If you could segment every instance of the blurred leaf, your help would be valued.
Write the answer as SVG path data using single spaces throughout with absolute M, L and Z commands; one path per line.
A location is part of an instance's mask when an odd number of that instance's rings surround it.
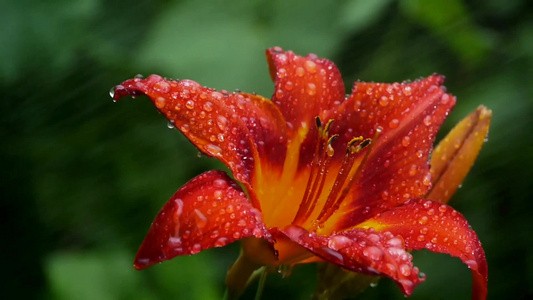
M 187 299 L 221 299 L 222 291 L 217 288 L 223 274 L 212 271 L 213 262 L 208 251 L 201 254 L 190 257 L 177 258 L 172 262 L 153 267 L 146 271 L 135 271 L 132 265 L 133 254 L 122 249 L 110 250 L 101 250 L 56 253 L 48 258 L 46 271 L 50 287 L 51 299 L 103 300 L 128 299 L 126 300 L 145 299 L 168 299 L 172 298 Z M 161 298 L 161 294 L 166 296 Z
M 341 11 L 340 17 L 339 17 L 341 26 L 353 34 L 370 26 L 374 23 L 379 20 L 379 18 L 384 13 L 385 9 L 389 7 L 391 0 L 376 0 L 372 1 L 362 0 L 350 0 L 344 3 L 344 7 Z
M 264 54 L 265 49 L 277 45 L 303 54 L 314 52 L 322 56 L 330 56 L 343 37 L 339 30 L 338 20 L 339 7 L 323 1 L 311 5 L 306 1 L 264 1 L 234 2 L 230 5 L 225 1 L 207 0 L 201 8 L 193 1 L 186 1 L 178 3 L 169 3 L 148 35 L 146 42 L 137 59 L 140 68 L 153 70 L 169 77 L 189 78 L 208 86 L 220 89 L 245 89 L 249 92 L 254 91 L 269 97 L 272 91 Z
M 446 40 L 449 45 L 458 55 L 463 61 L 475 65 L 479 64 L 485 60 L 494 43 L 493 39 L 488 33 L 481 30 L 471 19 L 462 0 L 436 1 L 412 0 L 399 1 L 401 7 L 405 13 L 432 31 Z
M 58 253 L 48 258 L 47 269 L 47 275 L 50 286 L 52 299 L 104 300 L 121 299 L 155 299 L 148 289 L 141 284 L 140 277 L 133 268 L 127 252 L 120 250 L 114 251 L 97 251 L 78 253 Z

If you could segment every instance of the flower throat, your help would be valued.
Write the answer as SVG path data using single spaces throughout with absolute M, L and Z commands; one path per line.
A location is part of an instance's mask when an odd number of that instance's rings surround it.
M 374 144 L 382 129 L 378 126 L 375 136 L 371 139 L 360 136 L 354 138 L 347 143 L 346 151 L 340 168 L 322 209 L 312 224 L 311 230 L 313 231 L 322 226 L 328 219 L 340 206 L 354 183 L 356 178 L 360 175 L 362 168 L 368 158 Z M 298 210 L 292 224 L 301 226 L 307 221 L 313 212 L 322 194 L 333 156 L 335 151 L 332 145 L 333 141 L 339 137 L 339 134 L 330 135 L 329 131 L 333 122 L 332 118 L 324 126 L 319 117 L 314 118 L 318 129 L 318 140 L 313 157 L 309 178 L 307 182 L 306 188 Z M 359 152 L 366 148 L 368 148 L 362 160 L 358 165 L 353 173 L 353 168 Z

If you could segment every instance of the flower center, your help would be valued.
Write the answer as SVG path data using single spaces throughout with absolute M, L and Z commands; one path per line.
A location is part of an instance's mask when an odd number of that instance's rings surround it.
M 347 143 L 346 152 L 344 156 L 339 170 L 331 187 L 321 211 L 312 223 L 313 231 L 322 226 L 328 219 L 340 206 L 359 175 L 372 149 L 373 145 L 382 128 L 377 128 L 374 138 L 355 137 Z M 329 131 L 333 120 L 329 120 L 324 126 L 319 117 L 315 117 L 316 125 L 318 128 L 318 140 L 311 166 L 310 174 L 304 194 L 297 213 L 292 224 L 302 226 L 310 217 L 315 209 L 318 202 L 322 195 L 328 173 L 334 153 L 334 149 L 331 143 L 339 136 L 338 134 L 330 135 Z M 368 149 L 360 162 L 354 169 L 354 165 L 360 152 L 367 147 Z

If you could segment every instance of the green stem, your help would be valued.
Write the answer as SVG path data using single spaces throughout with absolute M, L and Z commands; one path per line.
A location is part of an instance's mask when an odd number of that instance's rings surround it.
M 255 300 L 260 300 L 264 287 L 266 281 L 267 273 L 266 268 L 263 268 L 259 279 L 258 286 L 255 297 Z

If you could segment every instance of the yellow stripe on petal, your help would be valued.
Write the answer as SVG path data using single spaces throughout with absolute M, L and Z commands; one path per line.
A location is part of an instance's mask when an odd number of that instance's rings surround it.
M 425 197 L 431 200 L 443 203 L 447 203 L 464 179 L 475 161 L 484 142 L 488 133 L 492 114 L 492 111 L 481 105 L 467 117 L 457 124 L 443 140 L 438 145 L 433 152 L 431 160 L 431 166 L 432 188 Z

